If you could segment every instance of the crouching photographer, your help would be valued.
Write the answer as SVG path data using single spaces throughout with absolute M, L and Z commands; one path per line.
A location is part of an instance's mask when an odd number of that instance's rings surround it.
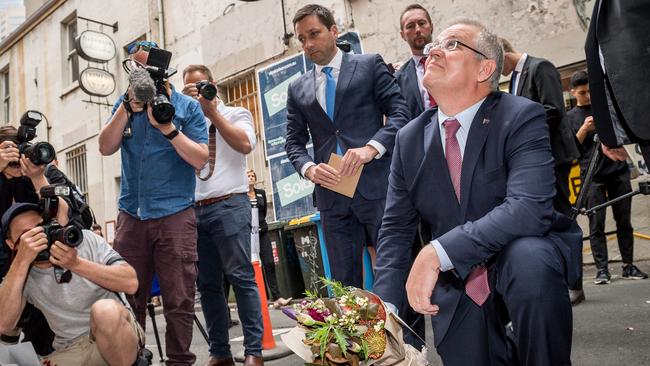
M 141 289 L 129 299 L 139 323 L 145 327 L 146 302 L 155 270 L 159 280 L 165 311 L 167 364 L 192 365 L 197 357 L 190 351 L 193 329 L 194 300 L 197 272 L 197 234 L 194 207 L 195 169 L 201 169 L 208 158 L 206 123 L 199 102 L 176 91 L 167 80 L 176 71 L 168 67 L 171 53 L 157 48 L 153 42 L 139 41 L 128 47 L 130 58 L 125 63 L 129 72 L 129 87 L 127 93 L 116 102 L 110 119 L 99 135 L 99 148 L 102 155 L 111 155 L 121 149 L 122 169 L 117 230 L 113 246 L 122 257 L 135 268 Z
M 31 203 L 17 203 L 11 206 L 1 218 L 2 238 L 12 251 L 13 260 L 5 279 L 0 287 L 0 331 L 8 331 L 15 327 L 27 302 L 31 303 L 42 312 L 55 334 L 53 353 L 45 357 L 45 361 L 59 365 L 133 365 L 144 339 L 142 331 L 128 308 L 123 304 L 120 292 L 132 294 L 138 289 L 138 283 L 134 269 L 100 237 L 87 230 L 82 231 L 73 226 L 62 226 L 55 221 L 51 206 L 55 199 L 45 196 L 38 205 Z M 60 279 L 59 274 L 65 270 L 69 275 Z M 45 260 L 43 253 L 49 254 Z

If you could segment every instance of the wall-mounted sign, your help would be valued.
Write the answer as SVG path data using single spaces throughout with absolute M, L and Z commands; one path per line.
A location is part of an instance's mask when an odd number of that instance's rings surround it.
M 108 72 L 107 71 L 92 67 L 88 67 L 81 72 L 79 79 L 79 83 L 82 90 L 89 95 L 100 97 L 106 97 L 114 92 L 116 84 L 113 75 Z
M 112 38 L 105 34 L 97 31 L 89 30 L 84 30 L 76 39 L 76 48 L 79 55 L 84 59 L 93 62 L 104 63 L 109 61 L 115 57 L 116 53 L 116 48 Z

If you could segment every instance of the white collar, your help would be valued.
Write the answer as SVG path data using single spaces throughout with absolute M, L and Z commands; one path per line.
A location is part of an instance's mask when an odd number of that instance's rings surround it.
M 318 75 L 321 72 L 324 67 L 331 67 L 336 70 L 340 70 L 341 68 L 343 54 L 341 50 L 337 48 L 337 52 L 330 62 L 326 65 L 320 65 L 316 64 L 315 66 L 315 70 Z
M 515 71 L 519 73 L 521 73 L 528 56 L 526 53 L 523 53 L 516 66 L 514 70 Z
M 455 116 L 447 116 L 439 107 L 437 115 L 438 117 L 438 122 L 441 129 L 444 129 L 443 123 L 449 119 L 456 119 L 460 123 L 461 127 L 464 131 L 469 131 L 469 129 L 475 116 L 483 102 L 485 101 L 486 97 L 485 97 L 473 105 L 464 110 L 460 112 Z

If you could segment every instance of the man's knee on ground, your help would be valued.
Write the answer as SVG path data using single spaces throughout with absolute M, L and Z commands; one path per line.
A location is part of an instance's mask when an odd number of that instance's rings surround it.
M 508 245 L 501 254 L 499 260 L 499 280 L 503 290 L 520 298 L 535 301 L 549 296 L 556 287 L 561 287 L 564 282 L 563 266 L 561 257 L 554 245 L 549 239 L 537 237 L 525 237 L 517 239 Z

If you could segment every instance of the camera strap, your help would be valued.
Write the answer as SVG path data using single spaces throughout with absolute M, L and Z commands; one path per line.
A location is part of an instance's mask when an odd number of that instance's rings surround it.
M 207 164 L 209 164 L 209 171 L 207 176 L 203 177 L 200 174 L 202 170 L 196 170 L 196 175 L 200 180 L 205 181 L 209 179 L 213 174 L 215 165 L 216 153 L 216 128 L 212 123 L 209 128 L 209 140 L 208 145 L 209 151 L 209 155 Z

